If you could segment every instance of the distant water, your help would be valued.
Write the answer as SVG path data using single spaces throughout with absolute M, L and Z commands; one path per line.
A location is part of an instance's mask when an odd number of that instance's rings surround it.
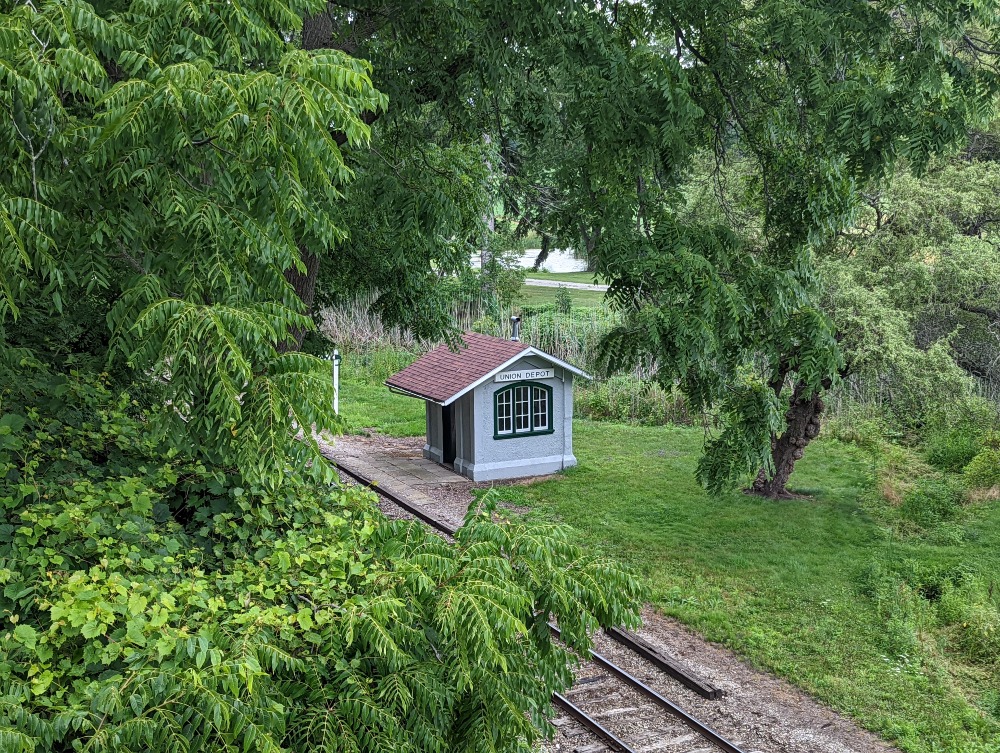
M 550 249 L 547 259 L 540 269 L 543 271 L 557 273 L 586 271 L 587 264 L 585 259 L 577 257 L 572 249 Z M 520 258 L 520 267 L 531 270 L 541 249 L 526 249 Z M 475 268 L 479 267 L 480 259 L 478 255 L 473 255 L 471 265 Z

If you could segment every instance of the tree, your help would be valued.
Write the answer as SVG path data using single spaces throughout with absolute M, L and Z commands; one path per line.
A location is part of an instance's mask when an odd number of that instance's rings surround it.
M 472 516 L 451 546 L 414 524 L 387 522 L 366 492 L 329 485 L 333 473 L 312 447 L 312 427 L 333 426 L 326 364 L 293 349 L 309 327 L 307 289 L 317 259 L 351 264 L 350 255 L 337 256 L 359 215 L 343 196 L 361 158 L 345 154 L 371 140 L 370 121 L 387 106 L 368 64 L 338 50 L 303 45 L 302 18 L 323 10 L 318 3 L 37 2 L 0 5 L 0 511 L 0 749 L 15 751 L 351 750 L 356 751 L 528 750 L 547 725 L 551 693 L 569 684 L 574 651 L 583 651 L 597 625 L 637 621 L 638 586 L 623 570 L 570 544 L 565 530 L 498 523 L 490 508 Z M 399 271 L 400 302 L 433 264 L 429 258 L 411 277 Z M 559 620 L 565 645 L 553 641 L 547 620 Z
M 387 323 L 405 326 L 430 339 L 447 334 L 450 324 L 440 281 L 468 267 L 469 254 L 479 251 L 499 196 L 505 207 L 497 226 L 552 222 L 538 212 L 531 198 L 532 180 L 548 171 L 550 142 L 568 143 L 559 130 L 560 93 L 551 89 L 551 82 L 572 80 L 587 60 L 605 68 L 622 60 L 624 38 L 614 39 L 607 21 L 588 3 L 560 0 L 538 3 L 432 2 L 362 0 L 349 3 L 330 2 L 314 21 L 320 32 L 310 35 L 314 44 L 342 49 L 372 61 L 374 82 L 389 96 L 390 107 L 372 122 L 374 148 L 347 152 L 359 178 L 347 190 L 343 210 L 350 213 L 353 231 L 319 271 L 319 289 L 340 296 L 374 295 L 374 307 Z M 562 221 L 576 238 L 579 217 L 569 218 Z M 364 270 L 346 280 L 343 270 Z
M 328 389 L 314 360 L 281 349 L 310 319 L 283 274 L 304 267 L 298 246 L 330 246 L 346 232 L 333 213 L 342 185 L 350 174 L 330 126 L 356 144 L 369 138 L 362 114 L 384 107 L 385 99 L 371 84 L 367 65 L 338 52 L 307 53 L 286 43 L 302 6 L 266 3 L 252 9 L 232 7 L 211 11 L 180 3 L 166 4 L 156 13 L 142 6 L 98 10 L 84 3 L 19 5 L 4 15 L 2 61 L 5 153 L 0 235 L 0 314 L 30 319 L 68 317 L 96 296 L 108 302 L 113 335 L 104 357 L 120 357 L 137 370 L 167 376 L 168 396 L 177 408 L 170 423 L 211 457 L 233 460 L 262 478 L 273 477 L 289 453 L 303 460 L 305 448 L 283 441 L 293 423 L 307 427 L 323 420 Z M 31 345 L 18 327 L 6 323 L 7 344 Z
M 857 218 L 862 192 L 902 155 L 918 168 L 962 139 L 969 125 L 986 117 L 997 82 L 989 45 L 997 24 L 991 5 L 977 5 L 956 15 L 947 7 L 917 3 L 902 10 L 857 2 L 834 7 L 821 3 L 714 4 L 708 12 L 700 2 L 597 5 L 552 3 L 550 15 L 513 3 L 500 16 L 491 2 L 447 6 L 421 3 L 419 23 L 404 2 L 385 15 L 367 3 L 356 17 L 331 2 L 339 27 L 371 58 L 392 102 L 385 123 L 409 131 L 428 112 L 438 113 L 452 139 L 475 144 L 488 132 L 500 155 L 499 187 L 508 221 L 583 250 L 611 287 L 611 297 L 626 313 L 626 323 L 607 341 L 606 354 L 611 369 L 646 360 L 656 364 L 662 382 L 677 382 L 697 406 L 720 407 L 727 429 L 709 445 L 698 475 L 713 489 L 749 475 L 757 492 L 780 497 L 802 449 L 818 430 L 823 391 L 839 378 L 843 366 L 832 324 L 820 308 L 814 254 Z M 686 210 L 685 190 L 700 156 L 707 152 L 719 167 L 738 160 L 743 174 L 708 225 Z M 734 197 L 755 221 L 743 222 L 730 212 Z M 404 307 L 384 311 L 400 322 Z M 410 297 L 406 310 L 421 310 Z
M 714 3 L 707 12 L 700 4 L 649 4 L 657 36 L 676 58 L 674 100 L 696 110 L 678 130 L 692 146 L 704 145 L 717 160 L 722 213 L 706 223 L 681 200 L 682 180 L 663 180 L 657 161 L 635 171 L 633 195 L 605 221 L 599 268 L 611 285 L 610 295 L 625 311 L 628 319 L 609 339 L 606 350 L 611 365 L 628 365 L 641 357 L 654 361 L 663 382 L 676 381 L 697 407 L 717 406 L 725 423 L 722 433 L 708 443 L 697 474 L 711 490 L 735 481 L 756 478 L 752 490 L 771 497 L 784 495 L 794 464 L 817 431 L 823 392 L 837 379 L 843 366 L 833 325 L 820 307 L 815 253 L 855 222 L 865 189 L 903 155 L 920 172 L 932 156 L 959 144 L 970 126 L 986 118 L 998 83 L 989 50 L 998 25 L 992 5 L 958 6 L 792 3 Z M 741 166 L 731 185 L 726 183 L 724 165 L 735 158 Z M 746 219 L 731 212 L 734 196 Z
M 345 204 L 361 220 L 373 219 L 374 236 L 356 235 L 337 246 L 337 253 L 367 270 L 350 288 L 376 291 L 376 307 L 387 320 L 432 336 L 444 334 L 439 279 L 461 267 L 491 195 L 503 196 L 508 221 L 584 249 L 596 270 L 611 283 L 611 297 L 626 313 L 626 322 L 606 343 L 611 368 L 645 359 L 657 364 L 662 382 L 678 382 L 697 406 L 719 406 L 727 428 L 708 448 L 698 474 L 713 490 L 748 475 L 759 493 L 780 496 L 802 450 L 818 429 L 823 393 L 843 369 L 832 326 L 819 306 L 814 253 L 856 220 L 863 191 L 902 155 L 919 171 L 929 158 L 958 144 L 971 125 L 986 118 L 997 81 L 991 45 L 997 22 L 992 4 L 883 6 L 869 3 L 720 3 L 707 10 L 701 2 L 598 4 L 565 2 L 531 3 L 378 3 L 364 1 L 343 5 L 332 1 L 318 18 L 326 36 L 317 46 L 341 47 L 372 60 L 374 81 L 389 94 L 391 106 L 372 121 L 376 140 L 399 146 L 390 156 L 358 151 L 350 163 L 363 175 Z M 734 197 L 722 196 L 723 213 L 706 226 L 688 221 L 683 196 L 690 172 L 705 152 L 720 166 L 738 159 L 746 173 L 736 189 L 746 211 L 760 220 L 743 226 L 725 211 Z M 423 159 L 428 154 L 456 160 L 460 173 L 482 164 L 500 165 L 474 201 L 436 200 L 445 162 Z M 413 186 L 430 187 L 426 201 L 413 201 Z M 363 261 L 370 248 L 386 249 L 371 262 Z
M 919 179 L 901 165 L 890 183 L 867 195 L 868 205 L 855 231 L 844 235 L 820 262 L 825 308 L 831 314 L 841 335 L 847 371 L 858 380 L 862 397 L 880 403 L 897 426 L 913 430 L 925 426 L 942 412 L 955 411 L 972 395 L 975 379 L 989 391 L 997 382 L 1000 365 L 1000 330 L 997 326 L 1000 297 L 1000 268 L 995 245 L 997 236 L 991 218 L 995 215 L 997 182 L 1000 177 L 995 160 L 965 157 L 934 161 Z

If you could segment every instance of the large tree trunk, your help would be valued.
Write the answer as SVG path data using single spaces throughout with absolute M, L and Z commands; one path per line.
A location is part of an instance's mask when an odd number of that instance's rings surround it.
M 371 21 L 360 14 L 356 16 L 351 28 L 342 28 L 336 25 L 334 13 L 328 11 L 303 20 L 302 47 L 306 50 L 335 48 L 353 54 L 359 38 L 372 33 L 376 27 Z M 284 272 L 286 279 L 302 301 L 308 314 L 312 314 L 320 263 L 320 256 L 300 244 L 300 257 L 305 266 L 305 271 L 301 272 L 293 266 Z M 290 333 L 291 337 L 277 346 L 281 353 L 300 349 L 306 332 L 305 328 L 297 328 Z M 347 134 L 338 131 L 332 136 L 342 150 L 347 143 Z M 362 115 L 362 119 L 369 124 L 374 123 L 378 113 L 367 112 Z
M 800 383 L 795 387 L 786 417 L 786 429 L 781 435 L 772 441 L 772 460 L 774 468 L 773 476 L 768 477 L 767 469 L 761 469 L 749 492 L 772 498 L 778 498 L 791 496 L 786 488 L 789 478 L 793 471 L 796 462 L 803 457 L 804 449 L 820 433 L 820 420 L 825 407 L 819 392 L 810 395 L 807 387 Z
M 539 270 L 546 260 L 549 254 L 549 247 L 550 239 L 548 235 L 542 233 L 541 238 L 541 249 L 534 262 L 532 270 L 536 272 Z
M 316 286 L 320 264 L 320 257 L 300 246 L 301 259 L 305 266 L 305 272 L 300 272 L 295 266 L 285 271 L 285 277 L 303 303 L 307 314 L 311 315 L 313 311 L 313 302 L 315 298 Z M 300 349 L 306 333 L 306 328 L 295 328 L 290 332 L 291 338 L 278 346 L 281 352 L 288 352 Z

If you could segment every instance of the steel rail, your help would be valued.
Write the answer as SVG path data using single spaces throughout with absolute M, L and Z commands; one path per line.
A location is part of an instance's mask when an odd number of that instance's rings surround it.
M 636 753 L 636 751 L 596 720 L 559 693 L 553 693 L 553 704 L 562 709 L 580 724 L 600 739 L 612 749 L 621 753 Z
M 604 668 L 627 684 L 638 690 L 653 700 L 669 713 L 679 718 L 683 723 L 709 741 L 728 753 L 745 753 L 740 748 L 660 694 L 658 692 L 596 652 L 591 651 L 591 657 L 598 665 Z
M 719 700 L 723 694 L 722 690 L 704 680 L 676 662 L 639 636 L 631 632 L 617 628 L 609 628 L 604 631 L 608 636 L 656 666 L 668 675 L 704 698 L 711 700 Z
M 690 728 L 728 753 L 745 753 L 740 748 L 663 696 L 645 683 L 618 666 L 605 657 L 593 650 L 589 650 L 590 657 L 599 666 L 605 669 L 627 684 L 653 700 L 666 711 L 679 719 Z M 556 625 L 549 623 L 550 629 L 558 638 L 562 633 Z

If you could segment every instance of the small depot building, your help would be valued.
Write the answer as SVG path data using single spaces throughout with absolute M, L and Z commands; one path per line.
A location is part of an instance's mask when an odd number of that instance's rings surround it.
M 462 347 L 455 351 L 442 344 L 385 381 L 392 391 L 425 400 L 427 428 L 423 455 L 477 482 L 549 474 L 577 465 L 572 446 L 573 377 L 591 378 L 580 369 L 521 342 L 467 331 L 462 337 Z

